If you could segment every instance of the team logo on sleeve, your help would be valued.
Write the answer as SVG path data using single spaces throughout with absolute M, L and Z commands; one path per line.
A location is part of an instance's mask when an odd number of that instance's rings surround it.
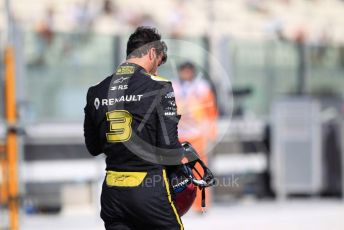
M 175 98 L 174 92 L 172 91 L 167 93 L 162 100 L 162 104 L 165 117 L 166 116 L 176 116 L 177 114 L 177 110 Z
M 96 109 L 97 111 L 100 105 L 100 102 L 99 98 L 95 98 L 94 103 L 94 105 Z
M 165 95 L 165 98 L 174 98 L 175 96 L 174 92 L 173 91 L 168 93 Z

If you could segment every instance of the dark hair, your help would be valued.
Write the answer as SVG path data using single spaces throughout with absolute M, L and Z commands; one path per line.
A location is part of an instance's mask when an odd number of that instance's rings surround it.
M 186 61 L 182 63 L 178 66 L 178 70 L 189 69 L 195 70 L 195 65 L 190 61 Z
M 167 48 L 166 44 L 162 41 L 161 40 L 161 36 L 155 28 L 141 26 L 137 28 L 133 34 L 131 34 L 127 43 L 127 51 L 126 49 L 127 58 L 134 57 L 141 57 L 146 54 L 150 48 L 155 48 L 159 56 L 162 52 L 164 54 L 162 62 L 163 64 L 167 59 Z

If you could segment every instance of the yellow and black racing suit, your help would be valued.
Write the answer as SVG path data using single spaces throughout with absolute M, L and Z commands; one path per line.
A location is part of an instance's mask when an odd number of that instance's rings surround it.
M 183 157 L 184 152 L 178 139 L 177 128 L 179 117 L 177 111 L 173 90 L 171 82 L 163 78 L 148 74 L 141 66 L 131 63 L 124 63 L 117 68 L 113 75 L 108 77 L 96 85 L 89 88 L 87 95 L 87 103 L 85 107 L 84 131 L 85 141 L 88 151 L 94 156 L 104 153 L 106 157 L 106 176 L 103 183 L 101 199 L 101 217 L 104 221 L 106 229 L 183 229 L 183 225 L 174 205 L 171 192 L 166 174 L 166 168 L 172 165 L 177 165 Z

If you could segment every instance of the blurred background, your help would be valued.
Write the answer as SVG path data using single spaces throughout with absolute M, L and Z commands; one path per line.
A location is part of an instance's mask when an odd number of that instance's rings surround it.
M 174 81 L 178 89 L 183 73 L 179 65 L 189 60 L 194 66 L 191 75 L 202 82 L 212 95 L 214 112 L 208 121 L 215 127 L 211 138 L 202 139 L 204 153 L 219 183 L 212 189 L 207 214 L 199 215 L 191 211 L 183 218 L 185 229 L 344 229 L 344 178 L 343 174 L 344 152 L 344 0 L 166 0 L 162 1 L 106 0 L 34 0 L 0 0 L 0 6 L 0 177 L 0 229 L 103 229 L 99 214 L 99 196 L 105 168 L 103 156 L 92 158 L 84 146 L 82 129 L 83 111 L 87 89 L 112 73 L 125 57 L 126 41 L 135 28 L 141 25 L 157 27 L 167 41 L 170 55 L 168 62 L 159 70 L 159 74 Z M 207 103 L 196 99 L 195 103 L 209 111 Z

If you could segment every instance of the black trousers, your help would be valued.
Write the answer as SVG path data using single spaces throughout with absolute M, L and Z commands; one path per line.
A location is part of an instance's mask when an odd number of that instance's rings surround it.
M 135 187 L 111 186 L 108 185 L 105 179 L 103 184 L 101 198 L 101 217 L 104 222 L 106 230 L 183 230 L 184 228 L 171 197 L 171 193 L 165 170 L 152 170 L 147 173 L 141 184 Z

